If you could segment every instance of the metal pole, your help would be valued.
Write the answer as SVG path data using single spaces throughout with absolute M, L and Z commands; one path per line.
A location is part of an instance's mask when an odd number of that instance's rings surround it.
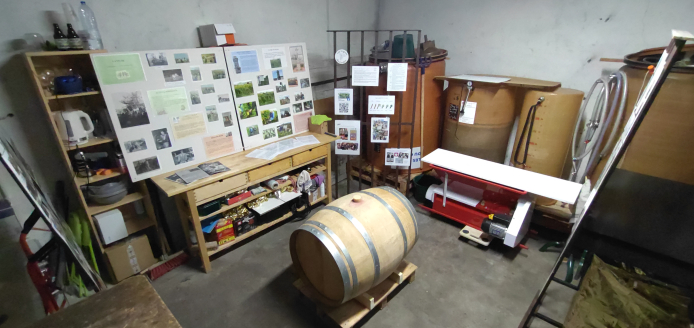
M 375 31 L 375 35 L 374 58 L 374 62 L 376 66 L 379 66 L 378 59 L 378 31 Z M 376 187 L 378 185 L 375 179 L 375 168 L 373 164 L 372 163 L 370 172 L 371 178 L 371 185 L 372 187 Z M 368 128 L 367 131 L 369 131 L 369 136 L 366 140 L 370 140 L 372 132 L 368 116 L 366 118 L 367 122 L 366 123 Z M 368 157 L 367 155 L 366 162 L 367 164 L 368 162 Z M 371 142 L 369 146 L 373 145 Z M 368 151 L 367 154 L 368 156 Z M 378 155 L 373 155 L 376 156 Z
M 400 92 L 400 104 L 398 118 L 398 139 L 397 148 L 401 148 L 402 124 L 402 113 L 404 100 L 404 96 L 405 92 Z M 402 49 L 401 62 L 406 63 L 405 59 L 406 57 L 406 41 L 407 31 L 403 31 Z M 399 166 L 395 166 L 395 188 L 399 190 L 398 186 L 399 180 Z M 411 131 L 411 137 L 413 132 Z M 407 191 L 404 192 L 407 193 Z
M 358 167 L 359 165 L 359 190 L 362 190 L 362 155 L 364 147 L 363 147 L 366 143 L 363 136 L 367 134 L 361 133 L 362 134 L 358 137 L 361 138 L 361 145 L 359 148 Z M 359 88 L 360 94 L 360 109 L 358 118 L 361 125 L 361 122 L 364 117 L 364 88 L 363 86 Z M 364 58 L 364 31 L 361 31 L 361 54 L 360 65 L 365 65 Z
M 390 30 L 389 33 L 389 45 L 390 51 L 389 49 L 388 63 L 391 63 L 393 59 L 393 42 L 394 44 L 393 37 L 393 31 L 395 30 Z M 389 167 L 385 165 L 385 161 L 384 160 L 383 171 L 382 169 L 381 175 L 383 179 L 383 183 L 386 187 L 388 185 L 386 177 L 387 177 L 390 172 L 390 168 Z M 389 136 L 392 129 L 393 123 L 391 120 L 389 128 Z M 391 92 L 387 90 L 387 84 L 386 87 L 386 94 L 391 96 Z M 385 156 L 385 147 L 384 149 L 384 158 Z M 397 187 L 395 184 L 395 188 L 397 189 Z M 383 146 L 387 146 L 387 143 L 386 145 Z M 388 68 L 387 65 L 386 68 Z M 389 142 L 390 144 L 390 139 Z
M 348 78 L 347 80 L 348 88 L 352 88 L 350 75 L 351 73 L 350 67 L 351 61 L 351 51 L 350 47 L 351 41 L 350 39 L 351 35 L 351 30 L 347 34 L 347 51 L 348 55 L 347 64 L 347 74 Z M 351 155 L 346 155 L 347 160 L 345 164 L 345 172 L 347 176 L 347 194 L 351 193 L 351 172 L 350 174 L 351 166 Z M 352 91 L 352 98 L 354 97 L 354 93 Z M 335 98 L 334 101 L 338 101 Z M 352 101 L 353 103 L 353 98 Z
M 420 60 L 419 47 L 421 40 L 421 30 L 418 33 L 417 43 L 415 45 L 415 60 L 414 93 L 412 110 L 412 114 L 410 130 L 410 146 L 411 150 L 410 159 L 410 164 L 408 167 L 408 171 L 406 183 L 406 187 L 405 196 L 407 196 L 409 184 L 410 181 L 412 168 L 411 168 L 414 152 L 414 136 L 416 112 L 417 100 L 417 96 L 419 92 L 420 88 L 424 88 L 424 77 L 422 77 L 422 82 L 420 87 L 419 82 L 419 77 L 420 73 L 419 60 Z M 423 148 L 423 144 L 420 144 L 420 169 L 421 167 L 421 159 L 422 155 L 421 152 Z M 420 107 L 421 114 L 425 112 L 424 103 Z M 420 135 L 423 135 L 424 131 L 420 127 Z M 420 117 L 424 117 L 422 114 Z
M 339 169 L 338 162 L 339 158 L 338 158 L 337 154 L 332 155 L 334 159 L 332 164 L 333 168 L 332 172 L 335 172 L 335 188 L 336 197 L 334 198 L 339 198 L 339 174 L 338 167 Z M 337 88 L 337 62 L 333 59 L 333 74 L 334 72 L 333 80 L 333 84 L 334 88 Z M 333 43 L 334 47 L 333 52 L 333 56 L 337 51 L 337 44 L 336 46 L 337 38 L 337 33 L 335 30 L 333 33 Z

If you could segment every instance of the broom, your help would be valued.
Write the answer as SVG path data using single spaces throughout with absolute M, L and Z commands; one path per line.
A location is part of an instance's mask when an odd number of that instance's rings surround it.
M 188 254 L 182 251 L 179 254 L 167 260 L 153 268 L 150 269 L 147 274 L 151 281 L 155 280 L 177 267 L 185 263 L 189 260 Z

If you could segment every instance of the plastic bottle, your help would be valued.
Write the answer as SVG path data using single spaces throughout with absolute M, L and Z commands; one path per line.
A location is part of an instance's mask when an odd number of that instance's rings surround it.
M 88 7 L 85 1 L 81 1 L 81 4 L 78 10 L 77 14 L 80 20 L 83 30 L 80 34 L 82 38 L 85 49 L 94 50 L 103 49 L 102 39 L 101 38 L 93 11 Z

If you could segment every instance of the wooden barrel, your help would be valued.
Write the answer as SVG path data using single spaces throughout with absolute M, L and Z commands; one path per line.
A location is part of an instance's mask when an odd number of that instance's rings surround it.
M 296 272 L 318 300 L 330 306 L 337 306 L 363 293 L 384 280 L 393 272 L 416 243 L 418 231 L 414 207 L 401 193 L 390 187 L 377 187 L 346 195 L 332 202 L 317 212 L 292 233 L 290 240 L 290 252 Z
M 527 170 L 555 177 L 561 178 L 569 149 L 572 140 L 573 132 L 577 117 L 584 95 L 582 91 L 565 88 L 559 88 L 552 91 L 528 90 L 525 94 L 520 114 L 518 129 L 515 138 L 511 160 L 511 165 Z M 544 97 L 544 101 L 537 107 L 529 145 L 525 165 L 516 164 L 514 160 L 524 126 L 531 106 L 535 105 L 540 97 Z M 523 162 L 528 132 L 526 131 L 519 148 L 518 161 Z M 535 200 L 537 205 L 552 205 L 557 201 L 543 197 L 539 197 Z
M 447 90 L 447 99 L 444 111 L 446 115 L 441 148 L 471 156 L 499 163 L 504 163 L 507 146 L 515 118 L 515 96 L 516 88 L 501 84 L 494 84 L 473 82 L 473 90 L 470 94 L 468 101 L 477 104 L 473 124 L 461 123 L 456 120 L 455 114 L 465 99 L 467 92 L 465 81 L 450 81 Z

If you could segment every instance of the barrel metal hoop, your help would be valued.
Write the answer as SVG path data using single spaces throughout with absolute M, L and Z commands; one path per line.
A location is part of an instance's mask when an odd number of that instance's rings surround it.
M 395 219 L 395 220 L 398 225 L 399 229 L 400 229 L 404 244 L 403 253 L 403 259 L 407 255 L 408 249 L 408 245 L 406 232 L 402 223 L 399 217 L 393 208 L 384 200 L 380 197 L 373 193 L 366 191 L 361 191 L 359 192 L 370 196 L 374 198 L 379 201 L 382 205 L 388 209 L 388 210 Z
M 415 244 L 419 237 L 418 230 L 418 225 L 416 217 L 416 211 L 410 201 L 401 193 L 397 190 L 389 186 L 380 186 L 379 189 L 385 190 L 389 192 L 401 200 L 405 205 L 412 218 L 415 228 Z
M 303 225 L 298 228 L 299 229 L 306 231 L 318 238 L 327 249 L 330 253 L 338 267 L 343 280 L 344 290 L 344 294 L 343 298 L 342 303 L 346 302 L 349 298 L 348 297 L 352 292 L 352 288 L 349 281 L 349 276 L 344 262 L 337 248 L 333 244 L 328 237 L 316 228 Z
M 354 217 L 346 211 L 340 208 L 333 206 L 325 206 L 324 209 L 335 211 L 343 216 L 348 219 L 359 232 L 362 236 L 368 247 L 371 253 L 373 261 L 374 267 L 374 280 L 372 286 L 378 281 L 380 274 L 380 263 L 378 255 L 372 240 L 364 226 Z
M 333 232 L 330 228 L 323 224 L 316 221 L 310 220 L 305 223 L 310 224 L 317 226 L 323 230 L 335 243 L 344 256 L 346 260 L 350 270 L 352 278 L 352 288 L 356 288 L 358 284 L 358 279 L 356 269 L 347 247 L 345 245 L 341 240 L 338 235 Z

